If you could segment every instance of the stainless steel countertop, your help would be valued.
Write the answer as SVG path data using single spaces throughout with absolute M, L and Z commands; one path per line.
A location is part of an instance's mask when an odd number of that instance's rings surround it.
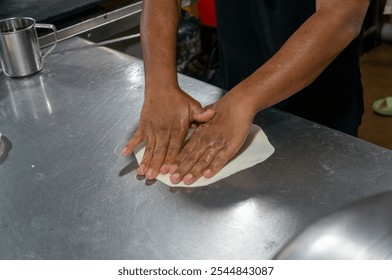
M 143 78 L 142 61 L 106 48 L 99 48 L 48 56 L 41 73 L 22 79 L 12 79 L 0 74 L 0 128 L 6 149 L 0 159 L 0 259 L 270 259 L 296 234 L 310 223 L 351 202 L 392 189 L 392 152 L 371 144 L 274 109 L 266 110 L 258 115 L 256 122 L 262 126 L 276 150 L 272 157 L 264 162 L 207 187 L 197 189 L 190 193 L 179 191 L 174 193 L 166 186 L 158 182 L 146 186 L 145 182 L 135 177 L 135 158 L 123 158 L 119 153 L 129 136 L 136 128 L 143 99 Z M 210 103 L 223 93 L 220 89 L 184 76 L 179 76 L 182 87 L 204 104 Z M 85 44 L 83 40 L 75 38 L 60 43 L 58 48 L 70 48 Z

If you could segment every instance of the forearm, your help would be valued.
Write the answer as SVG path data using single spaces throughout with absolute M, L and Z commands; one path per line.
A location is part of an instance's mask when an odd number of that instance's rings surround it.
M 170 86 L 177 85 L 176 58 L 176 40 L 179 21 L 179 8 L 177 0 L 144 0 L 143 3 L 141 19 L 141 39 L 143 55 L 145 76 L 146 84 L 146 88 L 153 87 L 164 88 Z
M 346 0 L 352 4 L 349 4 L 345 1 L 326 0 L 318 2 L 317 12 L 312 16 L 296 31 L 276 54 L 272 58 L 245 80 L 239 84 L 228 93 L 236 98 L 236 100 L 241 100 L 245 107 L 252 109 L 254 114 L 287 98 L 304 88 L 316 79 L 320 74 L 359 33 L 369 2 L 368 0 Z

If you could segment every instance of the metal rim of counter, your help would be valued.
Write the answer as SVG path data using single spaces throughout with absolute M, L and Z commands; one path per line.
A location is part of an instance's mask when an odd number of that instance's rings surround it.
M 139 26 L 142 5 L 142 1 L 129 5 L 84 21 L 68 27 L 58 30 L 58 41 L 62 41 L 75 36 L 86 34 L 88 38 L 98 38 L 98 42 L 100 40 L 106 39 L 122 32 Z M 39 37 L 40 46 L 45 47 L 53 43 L 54 42 L 54 38 L 53 34 L 49 34 Z M 196 0 L 182 0 L 182 7 L 188 6 L 196 2 Z M 124 40 L 128 39 L 126 37 L 125 35 Z

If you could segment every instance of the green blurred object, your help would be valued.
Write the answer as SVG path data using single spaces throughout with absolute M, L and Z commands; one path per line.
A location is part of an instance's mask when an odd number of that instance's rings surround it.
M 381 115 L 388 116 L 392 116 L 392 96 L 388 97 L 376 100 L 373 104 L 373 110 L 377 113 Z

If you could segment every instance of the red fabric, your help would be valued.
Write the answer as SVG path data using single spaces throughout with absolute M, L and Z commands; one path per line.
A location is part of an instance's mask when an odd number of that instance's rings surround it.
M 208 26 L 215 27 L 217 26 L 217 23 L 215 11 L 215 7 L 214 0 L 199 0 L 197 4 L 198 8 L 199 15 L 200 21 L 204 24 Z

